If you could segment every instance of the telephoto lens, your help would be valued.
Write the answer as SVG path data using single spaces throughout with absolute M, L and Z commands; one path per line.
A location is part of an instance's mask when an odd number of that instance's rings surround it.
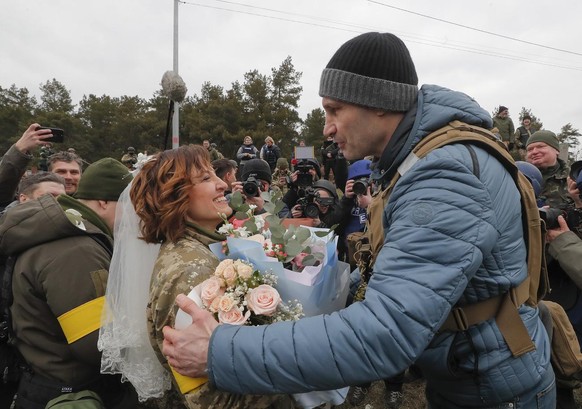
M 365 195 L 367 194 L 368 186 L 368 179 L 366 178 L 356 180 L 353 184 L 352 189 L 355 194 L 361 195 Z

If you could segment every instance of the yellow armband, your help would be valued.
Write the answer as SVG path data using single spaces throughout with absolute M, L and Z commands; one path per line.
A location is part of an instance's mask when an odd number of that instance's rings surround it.
M 177 372 L 170 366 L 173 375 L 175 379 L 181 393 L 184 394 L 188 393 L 201 386 L 208 382 L 208 378 L 204 377 L 205 378 L 193 378 L 182 375 Z
M 81 305 L 63 314 L 57 318 L 69 345 L 101 327 L 101 319 L 105 301 L 105 297 L 102 296 Z

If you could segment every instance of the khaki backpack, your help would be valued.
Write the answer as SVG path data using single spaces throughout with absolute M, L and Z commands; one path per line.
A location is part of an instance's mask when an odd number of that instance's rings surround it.
M 471 326 L 483 321 L 494 318 L 513 356 L 517 357 L 536 349 L 517 310 L 520 305 L 524 303 L 534 307 L 544 296 L 549 286 L 545 261 L 544 234 L 534 192 L 530 182 L 517 168 L 513 159 L 505 146 L 488 130 L 457 121 L 453 122 L 423 138 L 399 167 L 397 172 L 385 188 L 376 193 L 368 209 L 368 221 L 366 235 L 356 246 L 354 257 L 362 275 L 362 283 L 356 294 L 355 299 L 363 299 L 367 283 L 376 257 L 384 242 L 384 235 L 382 215 L 393 188 L 401 176 L 419 159 L 423 158 L 433 150 L 447 145 L 460 143 L 484 149 L 501 163 L 511 175 L 521 195 L 522 221 L 527 250 L 528 277 L 519 285 L 510 289 L 507 293 L 470 305 L 455 305 L 439 331 L 465 331 Z M 478 163 L 474 159 L 474 173 L 478 174 Z

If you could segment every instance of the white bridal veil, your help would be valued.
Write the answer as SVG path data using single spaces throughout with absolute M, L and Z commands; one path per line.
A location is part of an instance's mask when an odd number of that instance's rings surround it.
M 122 374 L 122 380 L 131 382 L 137 391 L 140 401 L 160 396 L 171 387 L 170 375 L 159 362 L 150 343 L 146 322 L 146 308 L 149 296 L 150 279 L 159 250 L 160 244 L 148 244 L 139 239 L 139 219 L 129 197 L 130 183 L 121 195 L 117 207 L 114 234 L 114 250 L 109 272 L 106 294 L 106 300 L 98 342 L 98 349 L 102 351 L 101 372 L 109 374 Z

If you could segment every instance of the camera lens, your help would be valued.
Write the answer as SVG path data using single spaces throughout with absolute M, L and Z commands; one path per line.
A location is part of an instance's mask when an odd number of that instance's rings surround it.
M 543 208 L 539 210 L 540 216 L 542 220 L 544 220 L 547 229 L 552 229 L 559 228 L 558 216 L 562 216 L 566 219 L 566 214 L 562 210 L 554 208 Z
M 313 218 L 317 218 L 319 215 L 319 210 L 316 204 L 312 203 L 308 203 L 308 204 L 304 206 L 303 212 L 306 217 Z
M 363 195 L 367 194 L 368 186 L 368 181 L 364 179 L 359 179 L 361 180 L 356 180 L 353 184 L 352 189 L 354 193 L 359 195 Z
M 243 193 L 248 197 L 254 197 L 259 196 L 260 187 L 258 182 L 257 180 L 253 178 L 249 178 L 243 185 Z

